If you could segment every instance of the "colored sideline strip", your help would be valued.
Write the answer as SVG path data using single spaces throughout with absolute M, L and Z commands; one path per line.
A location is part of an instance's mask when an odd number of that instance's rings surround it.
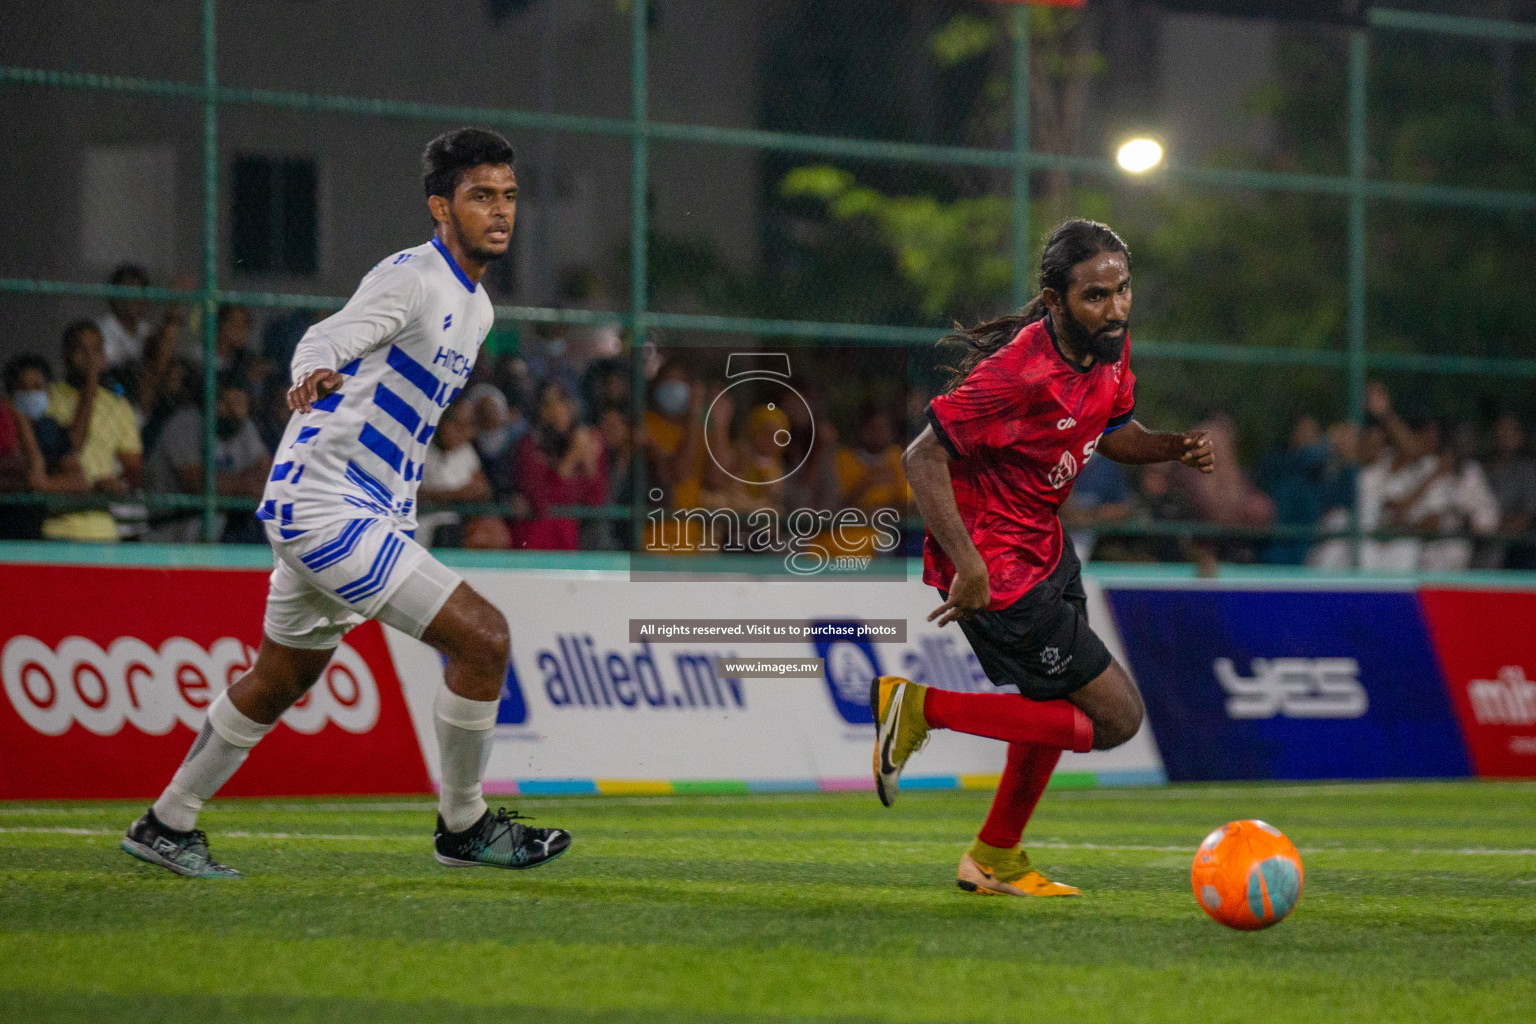
M 741 795 L 756 793 L 860 791 L 873 789 L 873 778 L 837 778 L 769 780 L 678 780 L 566 779 L 486 780 L 482 788 L 487 795 L 604 795 L 608 796 Z M 1065 772 L 1052 775 L 1050 788 L 1075 788 L 1157 786 L 1167 784 L 1167 776 L 1158 769 L 1093 772 Z M 992 790 L 1000 778 L 996 775 L 905 776 L 900 783 L 905 790 Z

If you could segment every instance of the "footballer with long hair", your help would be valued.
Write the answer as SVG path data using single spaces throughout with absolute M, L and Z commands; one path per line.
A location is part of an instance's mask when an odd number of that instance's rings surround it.
M 959 864 L 958 883 L 964 892 L 1043 896 L 1079 895 L 1079 889 L 1044 878 L 1020 847 L 1022 834 L 1063 751 L 1113 748 L 1129 740 L 1141 726 L 1144 708 L 1138 688 L 1089 626 L 1079 564 L 1057 514 L 1083 464 L 1096 455 L 1131 465 L 1175 461 L 1209 474 L 1215 466 L 1212 444 L 1205 431 L 1151 432 L 1133 418 L 1135 379 L 1129 363 L 1130 253 L 1120 236 L 1101 223 L 1074 218 L 1055 228 L 1042 254 L 1040 293 L 1022 310 L 950 336 L 965 349 L 948 388 L 927 406 L 927 426 L 904 453 L 903 465 L 927 528 L 923 580 L 938 589 L 944 602 L 927 617 L 941 626 L 957 620 L 990 681 L 1015 693 L 957 693 L 887 676 L 872 682 L 870 700 L 877 727 L 874 767 L 878 795 L 888 807 L 896 798 L 901 770 L 934 729 L 950 729 L 1006 742 L 1006 765 L 985 824 Z

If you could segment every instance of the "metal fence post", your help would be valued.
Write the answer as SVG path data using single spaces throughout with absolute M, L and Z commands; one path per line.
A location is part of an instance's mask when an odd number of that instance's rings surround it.
M 648 142 L 647 123 L 648 95 L 648 5 L 647 0 L 631 0 L 631 118 L 632 122 L 631 215 L 632 237 L 630 251 L 631 281 L 631 406 L 634 427 L 643 426 L 646 407 L 646 389 L 644 348 L 647 339 L 648 243 Z M 633 474 L 630 501 L 630 550 L 644 550 L 642 528 L 648 488 L 641 449 L 632 445 Z
M 202 300 L 203 397 L 204 405 L 202 446 L 203 492 L 201 538 L 205 542 L 213 542 L 218 513 L 215 480 L 216 473 L 215 458 L 216 441 L 215 426 L 216 378 L 218 215 L 217 188 L 218 181 L 216 38 L 216 0 L 203 0 L 202 12 L 203 82 L 203 223 L 202 243 L 203 271 Z
M 1347 292 L 1348 324 L 1346 365 L 1349 417 L 1358 427 L 1364 423 L 1364 393 L 1366 369 L 1366 170 L 1367 148 L 1366 113 L 1368 62 L 1368 37 L 1365 30 L 1354 30 L 1350 36 L 1348 66 L 1348 131 L 1350 190 L 1348 201 L 1348 259 Z M 1351 564 L 1359 567 L 1362 536 L 1358 506 L 1351 509 Z
M 1013 60 L 1012 65 L 1012 140 L 1014 157 L 1012 191 L 1013 210 L 1012 269 L 1012 301 L 1015 310 L 1021 309 L 1029 300 L 1031 243 L 1030 176 L 1030 81 L 1031 11 L 1020 5 L 1012 11 Z

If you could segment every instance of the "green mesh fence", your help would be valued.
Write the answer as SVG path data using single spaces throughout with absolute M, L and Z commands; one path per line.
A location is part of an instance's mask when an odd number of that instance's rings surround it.
M 649 18 L 662 3 L 626 0 L 629 22 L 629 116 L 579 115 L 232 86 L 219 80 L 217 0 L 201 0 L 201 76 L 194 81 L 126 77 L 55 68 L 0 66 L 0 85 L 12 90 L 70 90 L 197 106 L 202 116 L 202 283 L 197 289 L 127 288 L 75 281 L 0 276 L 0 293 L 194 302 L 202 307 L 205 404 L 212 407 L 215 384 L 215 313 L 220 304 L 323 309 L 341 307 L 345 297 L 225 289 L 219 279 L 220 124 L 229 111 L 243 107 L 280 108 L 304 114 L 466 124 L 619 140 L 630 149 L 631 228 L 625 308 L 609 312 L 529 306 L 497 306 L 498 319 L 525 323 L 618 324 L 630 330 L 635 352 L 649 339 L 660 345 L 713 343 L 702 339 L 749 335 L 788 345 L 819 343 L 930 346 L 944 323 L 849 322 L 753 314 L 754 304 L 720 288 L 712 311 L 669 309 L 653 301 L 651 193 L 653 154 L 667 147 L 723 147 L 763 151 L 785 168 L 818 160 L 878 168 L 892 181 L 904 174 L 920 189 L 926 169 L 974 169 L 1008 183 L 988 209 L 1006 214 L 1006 298 L 1021 305 L 1032 292 L 1031 259 L 1041 224 L 1033 221 L 1032 181 L 1044 173 L 1079 181 L 1119 182 L 1126 176 L 1111 160 L 1032 149 L 1031 61 L 1040 14 L 1020 5 L 1006 16 L 1006 121 L 997 128 L 1008 144 L 989 147 L 766 130 L 754 127 L 671 122 L 651 117 L 648 99 L 649 69 Z M 1324 158 L 1315 172 L 1168 163 L 1156 172 L 1156 181 L 1125 201 L 1140 210 L 1153 190 L 1195 188 L 1242 195 L 1307 197 L 1325 205 L 1338 236 L 1343 292 L 1343 347 L 1226 343 L 1198 338 L 1137 338 L 1137 358 L 1177 361 L 1220 374 L 1222 367 L 1264 368 L 1263 373 L 1315 375 L 1317 388 L 1337 387 L 1342 413 L 1360 422 L 1366 377 L 1373 372 L 1522 380 L 1536 376 L 1536 357 L 1448 346 L 1438 351 L 1409 351 L 1400 345 L 1366 346 L 1372 298 L 1372 231 L 1417 219 L 1434 223 L 1446 217 L 1528 217 L 1536 212 L 1536 192 L 1517 186 L 1530 178 L 1519 168 L 1514 185 L 1492 179 L 1472 185 L 1370 173 L 1392 164 L 1389 155 L 1373 154 L 1368 122 L 1372 62 L 1378 50 L 1390 62 L 1407 37 L 1505 45 L 1536 43 L 1536 25 L 1375 8 L 1365 28 L 1352 31 L 1330 71 L 1342 77 L 1341 111 L 1345 144 L 1332 166 Z M 247 509 L 251 502 L 220 497 L 214 492 L 213 417 L 206 416 L 202 496 L 142 496 L 153 507 L 200 507 L 207 538 L 221 509 Z M 633 509 L 610 506 L 554 511 L 582 518 L 626 518 Z M 1212 530 L 1195 524 L 1151 524 L 1148 531 L 1198 537 Z M 640 415 L 643 391 L 640 360 L 635 360 L 634 412 Z M 55 507 L 79 507 L 81 499 L 36 498 Z M 1315 531 L 1276 529 L 1265 536 L 1318 535 Z M 958 30 L 944 44 L 964 50 L 965 34 Z M 506 512 L 502 505 L 471 509 Z

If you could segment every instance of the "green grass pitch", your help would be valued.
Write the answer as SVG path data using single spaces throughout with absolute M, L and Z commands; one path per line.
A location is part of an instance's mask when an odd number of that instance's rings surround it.
M 953 885 L 955 862 L 986 811 L 986 793 L 907 793 L 887 811 L 869 793 L 730 797 L 521 799 L 517 805 L 543 823 L 571 827 L 577 842 L 564 858 L 531 872 L 443 869 L 429 857 L 429 801 L 223 801 L 204 814 L 217 856 L 251 876 L 231 883 L 187 881 L 127 858 L 116 845 L 137 804 L 0 804 L 0 1021 L 530 1021 L 1006 1021 L 1135 1022 L 1515 1021 L 1536 1019 L 1536 783 L 1335 785 L 1203 786 L 1137 790 L 1052 790 L 1025 838 L 1038 866 L 1086 891 L 1083 899 L 1027 900 L 962 895 Z M 1283 828 L 1304 854 L 1305 892 L 1290 920 L 1263 933 L 1228 932 L 1199 911 L 1187 881 L 1193 849 L 1210 828 L 1238 817 L 1261 817 Z

